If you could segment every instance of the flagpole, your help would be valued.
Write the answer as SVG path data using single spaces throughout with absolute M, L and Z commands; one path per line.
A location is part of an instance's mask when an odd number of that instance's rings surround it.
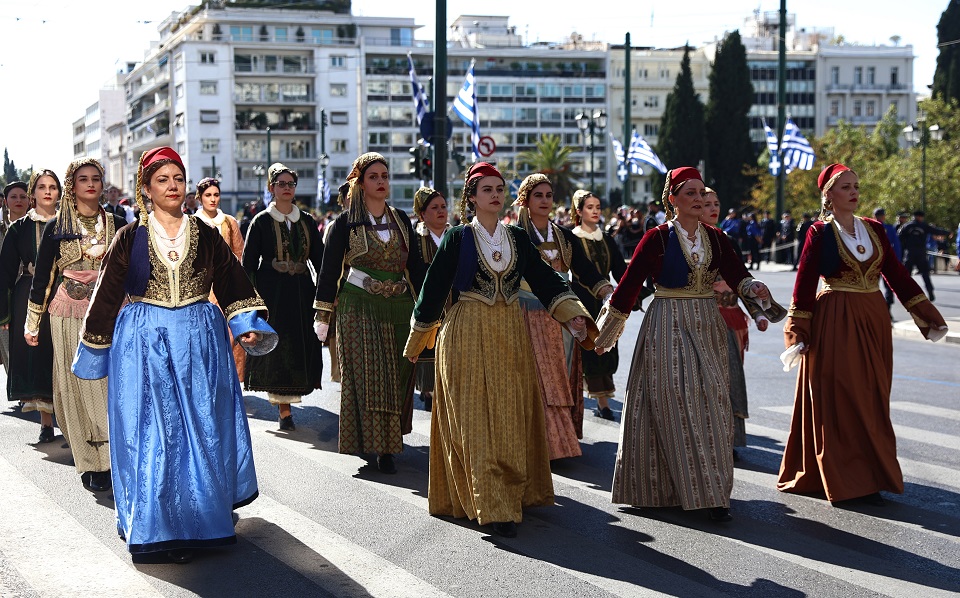
M 632 139 L 631 132 L 631 68 L 630 64 L 631 52 L 631 37 L 629 31 L 625 36 L 625 82 L 624 105 L 624 127 L 623 140 Z M 630 168 L 627 164 L 627 174 L 623 182 L 622 205 L 631 205 Z
M 432 142 L 434 150 L 433 166 L 434 170 L 433 183 L 437 191 L 446 198 L 447 194 L 447 130 L 446 90 L 447 86 L 447 52 L 446 41 L 447 21 L 446 0 L 436 0 L 433 82 L 433 89 L 431 94 L 434 122 Z
M 787 19 L 786 6 L 786 0 L 780 0 L 780 9 L 779 14 L 780 18 L 778 34 L 779 42 L 778 87 L 778 108 L 777 139 L 782 143 L 785 129 L 786 111 L 785 103 L 786 85 L 786 44 L 785 40 Z M 785 208 L 784 195 L 786 167 L 782 150 L 780 156 L 781 165 L 777 179 L 776 208 L 777 217 L 783 214 Z

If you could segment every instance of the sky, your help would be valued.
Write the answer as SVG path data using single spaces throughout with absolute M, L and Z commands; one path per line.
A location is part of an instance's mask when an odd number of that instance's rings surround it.
M 157 25 L 173 11 L 179 12 L 191 4 L 188 0 L 152 0 L 148 3 L 119 0 L 80 2 L 73 0 L 0 0 L 0 142 L 18 167 L 50 168 L 63 173 L 72 157 L 72 125 L 98 97 L 98 91 L 126 61 L 141 59 L 151 40 L 159 39 Z M 506 15 L 528 42 L 560 41 L 575 31 L 587 39 L 622 44 L 629 30 L 633 46 L 676 47 L 688 42 L 697 46 L 739 27 L 755 10 L 778 11 L 778 0 L 686 0 L 679 2 L 604 0 L 551 0 L 549 11 L 543 11 L 544 1 L 490 0 L 447 0 L 448 23 L 461 14 Z M 899 35 L 901 45 L 914 45 L 914 89 L 923 93 L 932 81 L 937 54 L 936 25 L 949 0 L 846 0 L 788 0 L 787 11 L 796 14 L 797 27 L 821 28 L 832 27 L 849 42 L 868 44 L 890 44 L 889 37 Z M 353 0 L 353 11 L 356 15 L 405 17 L 414 16 L 420 27 L 417 39 L 434 39 L 434 0 L 410 0 L 393 4 L 380 0 Z

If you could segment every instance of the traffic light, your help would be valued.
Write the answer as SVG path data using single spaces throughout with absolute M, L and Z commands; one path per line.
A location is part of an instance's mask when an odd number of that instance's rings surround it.
M 462 173 L 465 169 L 465 165 L 466 157 L 464 154 L 454 150 L 451 156 L 455 163 L 457 171 L 456 174 Z
M 419 178 L 421 157 L 423 148 L 419 145 L 409 148 L 411 155 L 409 162 L 409 174 L 414 178 Z
M 424 147 L 420 157 L 419 178 L 423 181 L 430 181 L 433 177 L 433 173 L 432 160 L 430 156 L 430 150 Z

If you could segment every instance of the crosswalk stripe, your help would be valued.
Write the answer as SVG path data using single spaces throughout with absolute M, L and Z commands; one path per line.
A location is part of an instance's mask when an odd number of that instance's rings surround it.
M 297 559 L 281 559 L 289 566 L 334 595 L 347 595 L 359 585 L 367 595 L 374 597 L 418 598 L 423 597 L 449 598 L 449 595 L 403 569 L 339 535 L 331 530 L 262 494 L 257 500 L 239 510 L 242 518 L 237 530 L 242 536 L 273 556 L 280 557 L 291 543 L 278 534 L 257 535 L 244 533 L 244 520 L 251 517 L 257 517 L 275 524 L 279 530 L 294 537 L 338 570 L 340 574 L 332 573 L 329 567 L 317 572 L 306 569 L 304 563 Z
M 910 440 L 916 442 L 935 445 L 941 447 L 960 451 L 960 436 L 956 436 L 902 425 L 894 424 L 894 430 L 897 437 L 903 439 Z M 793 406 L 774 406 L 772 407 L 762 407 L 763 410 L 782 414 L 791 415 L 793 411 Z
M 960 410 L 951 409 L 922 404 L 906 401 L 891 401 L 890 405 L 891 409 L 917 414 L 953 420 L 954 421 L 960 421 Z
M 135 596 L 142 597 L 162 595 L 133 569 L 130 563 L 120 558 L 4 459 L 0 459 L 0 487 L 16 490 L 4 493 L 4 510 L 7 514 L 0 518 L 0 551 L 39 596 Z M 41 550 L 24 548 L 43 546 Z

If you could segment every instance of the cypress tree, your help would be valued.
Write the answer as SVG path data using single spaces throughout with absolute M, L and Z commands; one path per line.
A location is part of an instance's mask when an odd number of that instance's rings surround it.
M 934 77 L 932 91 L 933 97 L 947 100 L 960 100 L 960 44 L 950 43 L 946 45 L 941 45 Z M 960 38 L 960 0 L 949 0 L 947 8 L 943 12 L 937 26 L 938 38 L 938 43 L 955 42 Z
M 687 44 L 681 64 L 681 68 L 672 91 L 667 97 L 660 127 L 656 152 L 668 169 L 672 169 L 684 166 L 696 167 L 701 160 L 705 158 L 704 137 L 704 108 L 699 96 L 694 90 L 689 56 L 691 49 Z M 664 176 L 657 176 L 654 182 L 654 197 L 658 196 L 663 184 Z
M 748 113 L 754 100 L 754 93 L 746 58 L 746 52 L 738 31 L 734 31 L 719 44 L 709 79 L 709 97 L 706 109 L 705 124 L 707 140 L 707 158 L 705 178 L 707 185 L 715 189 L 721 201 L 723 214 L 728 208 L 738 207 L 747 196 L 753 182 L 752 178 L 744 174 L 744 168 L 755 163 L 756 158 L 750 139 Z

